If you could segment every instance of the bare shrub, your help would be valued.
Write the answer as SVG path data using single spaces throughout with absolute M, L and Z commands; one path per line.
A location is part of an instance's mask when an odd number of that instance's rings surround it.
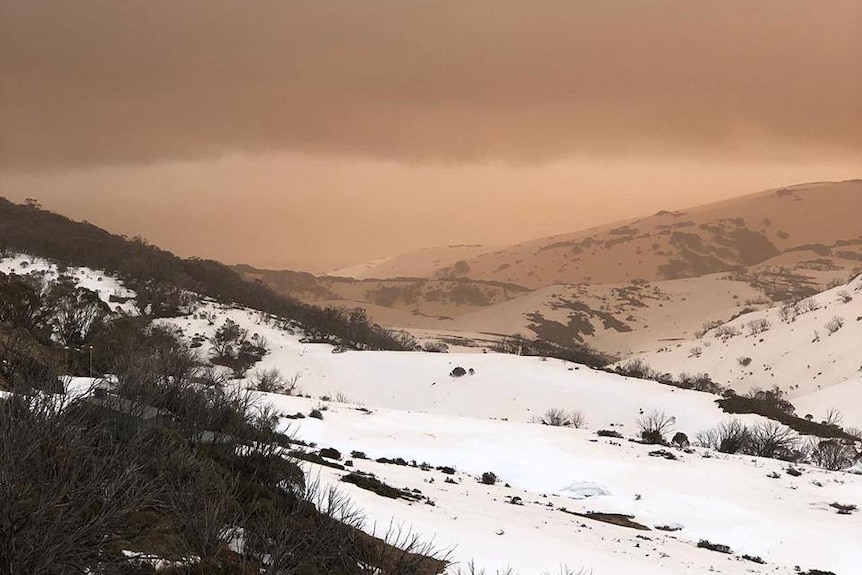
M 429 341 L 422 344 L 422 349 L 427 352 L 436 353 L 447 353 L 449 348 L 448 344 L 444 342 L 438 341 Z
M 676 422 L 675 417 L 658 410 L 653 411 L 638 418 L 637 423 L 641 431 L 641 438 L 645 443 L 654 444 L 664 444 L 666 435 L 672 430 Z
M 155 503 L 160 487 L 143 473 L 144 453 L 153 453 L 153 444 L 139 436 L 122 448 L 97 426 L 91 426 L 75 411 L 68 410 L 66 402 L 53 398 L 17 397 L 0 402 L 0 473 L 0 573 L 26 573 L 36 575 L 48 575 L 59 572 L 88 573 L 96 564 L 106 568 L 124 562 L 108 552 L 118 542 L 131 535 L 130 518 L 138 509 Z
M 707 333 L 711 330 L 715 329 L 722 325 L 721 321 L 717 320 L 706 322 L 702 325 L 701 331 L 695 333 L 695 336 L 699 339 L 703 337 Z
M 825 425 L 836 426 L 840 426 L 843 420 L 843 415 L 838 409 L 833 407 L 827 410 L 826 417 L 823 422 Z
M 581 428 L 586 425 L 586 418 L 581 411 L 574 411 L 568 412 L 564 410 L 556 408 L 551 408 L 539 417 L 533 418 L 532 422 L 544 425 L 559 427 L 568 427 Z
M 286 381 L 282 373 L 276 368 L 269 368 L 271 369 L 258 370 L 253 373 L 251 379 L 252 386 L 259 391 L 269 393 L 283 393 Z
M 717 339 L 721 339 L 722 341 L 726 341 L 732 338 L 741 334 L 741 331 L 737 327 L 730 325 L 724 324 L 717 327 L 714 332 L 714 335 Z
M 756 456 L 789 460 L 793 459 L 793 453 L 799 442 L 798 437 L 792 429 L 774 421 L 769 421 L 755 425 L 751 428 L 750 439 L 745 453 Z
M 771 324 L 767 318 L 761 318 L 748 322 L 747 326 L 751 335 L 757 335 L 764 332 L 769 331 Z
M 702 356 L 703 351 L 702 347 L 698 346 L 694 346 L 696 347 L 691 348 L 689 353 L 689 357 L 692 358 L 698 358 Z
M 833 334 L 843 327 L 844 323 L 844 319 L 838 316 L 834 316 L 823 326 L 826 328 L 829 335 Z
M 751 440 L 751 432 L 742 422 L 735 418 L 723 422 L 715 427 L 697 434 L 696 439 L 697 443 L 703 447 L 730 454 L 747 451 Z
M 837 294 L 841 302 L 847 304 L 845 303 L 849 303 L 852 301 L 853 297 L 847 290 L 842 290 Z
M 636 358 L 629 361 L 617 368 L 617 372 L 627 376 L 642 379 L 650 379 L 655 380 L 659 378 L 661 373 L 651 367 L 643 360 L 639 358 Z
M 691 374 L 687 372 L 684 372 L 679 375 L 677 386 L 686 389 L 690 389 L 710 393 L 721 393 L 724 388 L 719 384 L 713 381 L 710 375 L 706 373 Z
M 811 451 L 810 458 L 814 464 L 829 470 L 838 471 L 850 466 L 853 462 L 857 454 L 851 445 L 837 439 L 829 439 L 831 440 L 820 441 Z

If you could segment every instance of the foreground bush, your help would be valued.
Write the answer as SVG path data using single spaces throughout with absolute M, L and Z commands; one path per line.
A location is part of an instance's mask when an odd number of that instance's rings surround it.
M 288 454 L 292 440 L 276 431 L 277 418 L 256 404 L 251 393 L 224 387 L 220 381 L 209 379 L 190 349 L 171 332 L 148 330 L 133 333 L 132 343 L 110 358 L 115 381 L 96 394 L 72 400 L 62 396 L 16 394 L 0 402 L 0 575 L 128 574 L 141 572 L 122 551 L 133 551 L 177 563 L 165 574 L 331 573 L 335 575 L 442 572 L 445 563 L 415 537 L 406 539 L 393 532 L 389 541 L 362 533 L 363 519 L 339 493 L 307 483 L 301 468 Z

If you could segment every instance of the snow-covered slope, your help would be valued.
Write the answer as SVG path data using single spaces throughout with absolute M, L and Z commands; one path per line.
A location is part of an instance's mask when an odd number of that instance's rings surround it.
M 657 409 L 675 417 L 675 429 L 693 435 L 731 417 L 718 410 L 713 396 L 594 370 L 553 359 L 477 353 L 453 354 L 335 351 L 331 345 L 302 343 L 302 331 L 286 329 L 263 313 L 202 299 L 191 316 L 157 320 L 180 328 L 206 358 L 210 352 L 208 340 L 229 319 L 266 342 L 270 351 L 254 370 L 277 368 L 288 377 L 297 374 L 305 398 L 259 393 L 260 405 L 274 408 L 282 428 L 318 448 L 334 447 L 353 462 L 342 470 L 307 463 L 310 475 L 347 493 L 368 518 L 367 528 L 381 534 L 395 523 L 451 553 L 453 575 L 470 560 L 492 572 L 510 566 L 525 575 L 553 572 L 561 565 L 599 574 L 677 575 L 709 573 L 783 575 L 816 568 L 842 575 L 855 575 L 862 560 L 862 512 L 839 515 L 833 503 L 862 506 L 862 476 L 796 465 L 801 475 L 788 475 L 789 464 L 773 460 L 719 454 L 698 448 L 686 450 L 643 445 L 629 440 L 637 435 L 639 415 Z M 425 502 L 388 499 L 339 480 L 353 469 L 372 473 L 389 485 L 423 492 Z M 106 302 L 112 295 L 133 296 L 121 283 L 98 271 L 69 268 L 79 284 L 97 290 Z M 551 407 L 580 411 L 587 420 L 583 429 L 548 427 L 529 421 Z M 2 271 L 58 273 L 49 263 L 23 256 L 2 261 Z M 93 381 L 81 377 L 68 381 L 69 392 L 86 393 Z M 700 540 L 731 547 L 729 555 L 698 547 Z M 485 485 L 477 479 L 487 471 L 500 477 L 496 485 Z M 417 462 L 416 466 L 373 461 L 382 457 Z M 474 371 L 458 378 L 450 375 L 455 366 Z M 600 429 L 617 431 L 623 438 L 597 436 Z M 826 405 L 835 398 L 811 395 L 809 400 Z M 322 419 L 295 416 L 321 409 Z M 758 422 L 759 416 L 743 416 L 743 421 Z M 451 475 L 436 467 L 455 467 Z M 247 386 L 249 381 L 235 380 L 232 385 Z M 351 453 L 363 451 L 369 460 Z M 821 307 L 831 306 L 822 295 Z
M 511 565 L 525 574 L 552 571 L 560 564 L 598 574 L 793 573 L 795 565 L 829 570 L 841 575 L 855 574 L 862 559 L 862 514 L 838 516 L 831 502 L 858 503 L 862 497 L 862 477 L 799 466 L 801 477 L 787 475 L 788 464 L 772 460 L 711 454 L 699 449 L 690 454 L 675 450 L 676 461 L 648 455 L 656 449 L 623 440 L 599 438 L 589 431 L 520 423 L 376 409 L 368 413 L 349 405 L 330 404 L 322 419 L 282 420 L 298 437 L 340 450 L 348 459 L 352 450 L 365 451 L 370 458 L 389 457 L 457 468 L 456 483 L 445 483 L 448 476 L 438 471 L 353 459 L 354 468 L 374 474 L 392 486 L 419 490 L 434 502 L 433 506 L 386 499 L 350 485 L 339 484 L 379 527 L 394 521 L 404 523 L 444 548 L 453 548 L 453 558 L 462 564 L 472 559 L 480 565 L 498 570 Z M 639 531 L 563 512 L 627 514 L 650 531 Z M 266 398 L 285 413 L 308 410 L 320 403 L 307 399 L 270 396 Z M 700 539 L 729 546 L 736 555 L 725 555 L 696 547 Z M 489 470 L 500 477 L 498 485 L 482 485 L 477 478 Z M 323 477 L 332 482 L 345 473 L 322 469 Z M 763 558 L 765 566 L 741 559 L 744 554 Z M 670 526 L 675 532 L 658 531 L 655 526 Z M 517 496 L 524 505 L 510 503 Z
M 810 404 L 811 413 L 818 418 L 823 417 L 826 405 L 853 412 L 856 422 L 862 421 L 862 404 L 851 400 L 858 397 L 862 388 L 862 275 L 845 284 L 826 291 L 793 306 L 779 305 L 766 310 L 746 314 L 708 331 L 701 337 L 673 344 L 657 351 L 637 356 L 658 371 L 676 376 L 683 372 L 709 374 L 714 381 L 731 386 L 738 391 L 746 391 L 753 387 L 770 388 L 776 385 L 785 390 L 790 398 L 801 406 Z M 828 393 L 829 388 L 841 385 L 833 391 Z
M 660 409 L 677 418 L 677 427 L 690 434 L 718 423 L 727 417 L 716 405 L 712 395 L 679 389 L 649 381 L 627 378 L 559 360 L 490 353 L 459 353 L 447 354 L 375 351 L 332 353 L 330 346 L 305 344 L 300 341 L 301 334 L 292 335 L 262 321 L 260 314 L 247 310 L 206 304 L 216 316 L 212 326 L 203 316 L 165 320 L 180 327 L 187 336 L 209 338 L 228 318 L 267 341 L 272 351 L 256 366 L 257 370 L 275 367 L 287 376 L 300 375 L 299 384 L 303 392 L 314 397 L 343 395 L 352 401 L 376 407 L 461 416 L 505 419 L 526 422 L 552 408 L 580 411 L 586 416 L 589 428 L 596 429 L 617 423 L 634 434 L 635 422 L 641 413 Z M 474 375 L 449 376 L 455 367 L 474 370 Z
M 794 573 L 796 565 L 850 575 L 862 560 L 860 514 L 839 515 L 830 503 L 857 504 L 862 500 L 862 477 L 802 466 L 799 478 L 787 474 L 788 464 L 773 460 L 715 454 L 697 448 L 689 452 L 672 450 L 675 460 L 649 454 L 658 449 L 629 441 L 638 432 L 636 421 L 642 411 L 660 409 L 676 417 L 676 428 L 691 435 L 730 417 L 715 407 L 714 396 L 631 379 L 556 360 L 493 354 L 444 354 L 380 352 L 333 352 L 329 345 L 301 343 L 301 333 L 291 334 L 273 326 L 256 312 L 206 302 L 196 317 L 163 320 L 179 326 L 189 337 L 208 337 L 229 318 L 267 341 L 271 351 L 256 369 L 276 367 L 287 375 L 300 374 L 300 387 L 310 398 L 262 394 L 262 401 L 282 415 L 281 425 L 305 441 L 340 450 L 346 460 L 354 450 L 366 453 L 371 460 L 353 458 L 353 467 L 340 471 L 309 464 L 309 472 L 347 492 L 380 533 L 394 521 L 449 550 L 461 567 L 471 559 L 490 570 L 512 566 L 526 575 L 551 570 L 562 564 L 597 574 L 758 573 Z M 388 499 L 338 480 L 355 469 L 371 473 L 394 487 L 418 489 L 435 504 Z M 584 429 L 555 428 L 528 422 L 552 406 L 581 411 L 588 421 Z M 640 531 L 569 513 L 622 514 L 651 531 Z M 380 456 L 430 464 L 431 469 L 374 462 Z M 729 546 L 735 553 L 728 555 L 696 547 L 700 539 Z M 476 479 L 488 470 L 500 476 L 498 485 L 483 485 Z M 621 431 L 623 439 L 597 437 L 598 428 Z M 474 370 L 474 375 L 449 376 L 455 366 Z M 322 408 L 323 419 L 292 417 Z M 448 465 L 459 470 L 453 477 L 433 469 Z M 742 559 L 742 555 L 763 558 L 765 565 Z M 658 531 L 655 526 L 670 526 L 674 532 Z
M 0 257 L 0 273 L 22 275 L 30 275 L 37 274 L 42 275 L 45 281 L 54 281 L 61 275 L 71 277 L 78 286 L 96 292 L 102 301 L 106 303 L 113 311 L 121 311 L 127 314 L 137 314 L 137 309 L 133 301 L 111 301 L 112 297 L 124 300 L 135 297 L 135 293 L 124 286 L 120 280 L 105 272 L 84 267 L 69 267 L 61 271 L 57 265 L 41 258 L 24 254 L 18 254 L 7 257 Z

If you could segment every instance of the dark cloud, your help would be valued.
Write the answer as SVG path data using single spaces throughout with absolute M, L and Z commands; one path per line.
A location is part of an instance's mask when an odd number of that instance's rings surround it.
M 382 159 L 459 162 L 498 160 L 529 163 L 588 153 L 609 156 L 699 156 L 740 159 L 810 156 L 858 156 L 862 143 L 862 5 L 858 0 L 781 0 L 701 2 L 686 0 L 534 0 L 376 0 L 368 2 L 337 0 L 122 0 L 7 0 L 0 10 L 0 161 L 3 170 L 34 170 L 210 158 L 229 152 L 291 152 L 358 155 Z

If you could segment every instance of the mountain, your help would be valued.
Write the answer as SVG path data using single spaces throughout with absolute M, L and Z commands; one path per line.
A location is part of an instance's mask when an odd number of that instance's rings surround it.
M 392 257 L 378 259 L 330 271 L 326 275 L 338 277 L 349 277 L 357 279 L 411 277 L 430 277 L 434 278 L 463 275 L 462 271 L 455 266 L 457 262 L 494 252 L 501 246 L 483 245 L 453 245 L 444 247 L 428 248 L 396 255 Z
M 453 269 L 460 259 L 460 275 L 473 279 L 503 281 L 534 288 L 560 284 L 621 284 L 637 279 L 653 281 L 693 277 L 762 265 L 772 265 L 804 269 L 837 267 L 847 269 L 862 263 L 862 228 L 857 214 L 862 213 L 862 179 L 840 182 L 803 184 L 776 189 L 684 210 L 661 211 L 653 215 L 571 233 L 543 238 L 493 251 L 483 249 L 476 255 L 458 254 L 419 271 L 410 256 L 403 256 L 411 264 L 409 275 L 395 264 L 401 258 L 393 258 L 386 277 L 410 276 L 433 277 L 443 269 Z
M 238 268 L 246 276 L 261 280 L 278 292 L 322 305 L 363 306 L 378 323 L 407 329 L 423 338 L 481 343 L 508 334 L 519 333 L 565 346 L 591 346 L 606 354 L 624 356 L 657 349 L 669 342 L 693 337 L 705 323 L 719 321 L 784 300 L 808 297 L 862 270 L 862 180 L 789 186 L 682 211 L 665 211 L 646 217 L 495 250 L 481 246 L 453 247 L 412 253 L 344 271 L 366 280 L 305 275 L 300 283 L 276 272 Z M 478 296 L 453 302 L 444 293 L 454 288 Z
M 20 247 L 25 241 L 51 258 L 7 248 L 0 258 L 0 456 L 0 499 L 13 517 L 27 517 L 16 532 L 0 531 L 0 563 L 14 572 L 36 572 L 46 561 L 87 571 L 106 564 L 141 572 L 252 574 L 282 566 L 285 572 L 381 575 L 514 572 L 530 575 L 548 572 L 678 575 L 719 570 L 732 575 L 852 574 L 862 559 L 858 543 L 862 481 L 856 431 L 801 418 L 803 402 L 821 402 L 824 389 L 800 388 L 790 404 L 779 394 L 715 394 L 544 356 L 527 356 L 523 340 L 508 340 L 510 353 L 394 351 L 342 336 L 342 321 L 319 322 L 321 310 L 298 318 L 277 313 L 306 309 L 219 265 L 180 260 L 165 252 L 38 212 L 19 215 L 48 225 L 1 236 Z M 848 323 L 859 301 L 859 277 L 785 313 L 778 307 L 759 314 L 784 314 L 788 328 L 806 331 L 833 314 L 848 320 L 818 345 L 805 348 L 833 381 L 830 400 L 846 406 L 857 395 L 838 378 L 849 367 L 858 328 Z M 774 353 L 792 337 L 776 324 L 756 337 L 732 336 L 743 345 Z M 423 290 L 494 284 L 447 278 L 417 284 Z M 345 318 L 362 338 L 384 335 L 355 315 Z M 332 280 L 325 289 L 354 289 L 365 282 Z M 170 286 L 181 292 L 176 306 L 160 305 Z M 162 292 L 139 275 L 154 267 Z M 283 281 L 308 282 L 312 291 L 318 279 L 288 275 Z M 489 310 L 532 296 L 539 291 L 495 303 Z M 52 376 L 59 387 L 51 395 L 43 384 Z M 753 314 L 732 320 L 745 324 L 764 318 Z M 669 371 L 689 368 L 680 356 Z M 41 237 L 65 230 L 69 237 Z M 130 264 L 134 253 L 147 264 Z

